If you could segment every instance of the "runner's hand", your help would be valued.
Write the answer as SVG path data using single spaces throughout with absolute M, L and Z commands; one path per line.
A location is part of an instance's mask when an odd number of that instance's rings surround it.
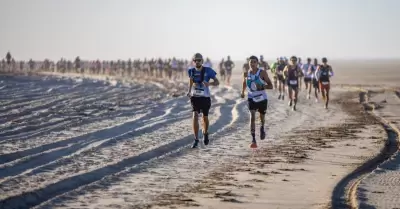
M 209 87 L 210 85 L 211 84 L 205 81 L 202 82 L 204 86 Z
M 241 98 L 244 98 L 245 94 L 244 96 L 244 92 L 241 93 Z

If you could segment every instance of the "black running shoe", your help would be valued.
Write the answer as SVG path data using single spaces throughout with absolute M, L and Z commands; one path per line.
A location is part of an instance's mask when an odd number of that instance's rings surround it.
M 266 138 L 266 134 L 263 126 L 261 126 L 260 129 L 260 139 L 263 140 Z
M 208 145 L 209 143 L 208 133 L 205 133 L 203 134 L 204 138 L 204 145 Z
M 195 139 L 193 144 L 192 147 L 193 148 L 197 148 L 198 146 L 199 140 L 197 139 Z

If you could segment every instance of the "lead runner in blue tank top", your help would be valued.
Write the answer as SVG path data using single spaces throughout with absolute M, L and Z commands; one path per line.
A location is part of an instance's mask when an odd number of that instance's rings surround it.
M 209 142 L 208 132 L 209 124 L 208 115 L 211 104 L 210 91 L 209 86 L 216 86 L 220 84 L 216 76 L 217 73 L 210 67 L 203 66 L 203 57 L 200 53 L 196 53 L 193 57 L 193 61 L 196 67 L 188 69 L 189 83 L 189 90 L 187 95 L 190 99 L 192 107 L 193 115 L 193 130 L 195 138 L 193 143 L 192 148 L 198 147 L 199 140 L 198 137 L 199 126 L 198 119 L 198 114 L 202 111 L 203 124 L 203 128 L 204 144 L 208 146 Z M 214 82 L 209 82 L 211 78 Z
M 273 85 L 266 71 L 259 68 L 259 62 L 257 56 L 251 56 L 249 59 L 249 64 L 250 68 L 249 71 L 244 73 L 241 97 L 244 98 L 245 96 L 245 91 L 247 88 L 248 103 L 248 107 L 250 111 L 250 129 L 252 140 L 250 147 L 253 148 L 257 148 L 257 143 L 255 137 L 255 116 L 257 110 L 260 114 L 261 125 L 260 130 L 260 139 L 263 140 L 266 136 L 264 128 L 265 120 L 265 116 L 268 104 L 268 98 L 265 89 L 273 89 Z

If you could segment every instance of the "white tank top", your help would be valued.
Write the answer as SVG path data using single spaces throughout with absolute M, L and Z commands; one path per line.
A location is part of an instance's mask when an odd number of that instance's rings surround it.
M 253 101 L 258 102 L 268 99 L 267 94 L 265 90 L 257 90 L 256 88 L 256 84 L 262 84 L 265 82 L 260 78 L 260 74 L 262 70 L 260 69 L 255 73 L 257 74 L 252 74 L 252 70 L 250 69 L 247 76 L 246 81 L 248 95 L 248 99 L 252 99 Z

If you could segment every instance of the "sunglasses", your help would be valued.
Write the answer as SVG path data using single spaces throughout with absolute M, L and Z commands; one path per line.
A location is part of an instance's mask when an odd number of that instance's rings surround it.
M 201 59 L 195 59 L 192 61 L 197 62 L 201 62 L 203 60 Z

